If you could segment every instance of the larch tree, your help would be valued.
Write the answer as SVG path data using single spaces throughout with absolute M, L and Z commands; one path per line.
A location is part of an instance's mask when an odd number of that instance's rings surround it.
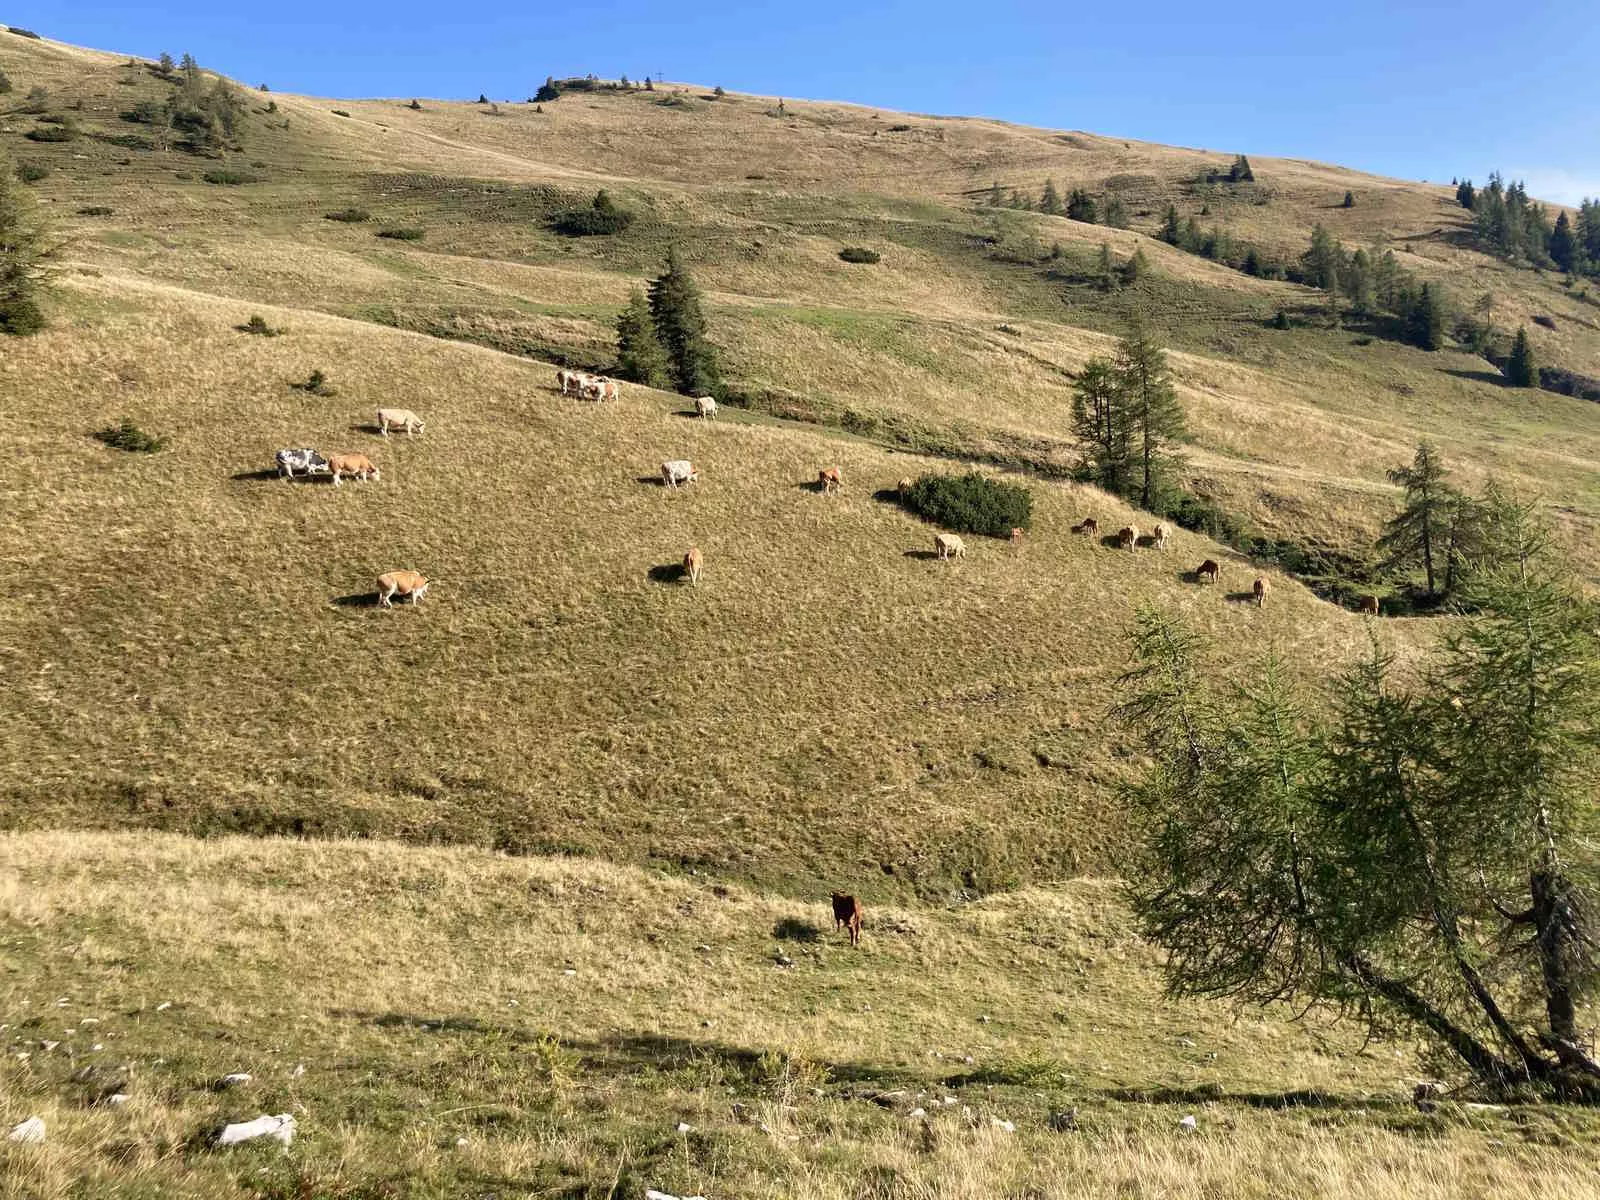
M 1388 473 L 1389 480 L 1405 490 L 1402 510 L 1388 521 L 1378 543 L 1388 567 L 1404 569 L 1419 565 L 1423 568 L 1428 594 L 1436 594 L 1436 569 L 1442 565 L 1441 550 L 1445 542 L 1455 493 L 1446 481 L 1449 473 L 1433 444 L 1424 439 L 1418 446 L 1411 464 L 1393 467 Z
M 1185 424 L 1165 353 L 1141 324 L 1135 323 L 1119 343 L 1113 366 L 1130 433 L 1137 501 L 1142 508 L 1151 509 L 1181 460 L 1175 445 L 1185 432 Z

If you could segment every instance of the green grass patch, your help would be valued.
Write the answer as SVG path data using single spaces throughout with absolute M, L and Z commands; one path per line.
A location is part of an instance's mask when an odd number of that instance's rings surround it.
M 839 255 L 840 259 L 848 263 L 857 264 L 877 264 L 882 256 L 876 251 L 865 247 L 853 246 L 840 250 Z
M 425 229 L 418 227 L 389 227 L 377 231 L 376 237 L 387 239 L 412 242 L 422 240 L 425 236 Z
M 235 186 L 263 182 L 262 177 L 251 172 L 232 168 L 218 168 L 205 172 L 202 176 L 202 180 L 209 184 L 223 186 Z
M 371 213 L 364 209 L 357 207 L 348 207 L 324 214 L 324 219 L 332 221 L 347 223 L 363 223 L 372 220 Z
M 131 418 L 123 416 L 118 423 L 95 432 L 92 436 L 108 446 L 129 452 L 144 453 L 155 453 L 166 447 L 169 439 L 163 436 L 152 435 L 139 428 Z

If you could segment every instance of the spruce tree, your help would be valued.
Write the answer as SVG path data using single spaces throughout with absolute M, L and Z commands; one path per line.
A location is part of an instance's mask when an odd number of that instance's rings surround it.
M 1509 358 L 1504 369 L 1504 375 L 1510 386 L 1521 388 L 1529 388 L 1538 386 L 1539 376 L 1529 339 L 1525 327 L 1519 327 Z
M 1109 243 L 1103 242 L 1098 255 L 1096 272 L 1097 276 L 1097 284 L 1103 291 L 1110 291 L 1115 285 L 1115 269 Z
M 617 371 L 623 378 L 652 388 L 667 389 L 671 384 L 668 360 L 657 335 L 649 304 L 642 289 L 634 288 L 630 293 L 629 303 L 617 320 Z
M 1255 179 L 1246 155 L 1241 154 L 1236 157 L 1231 167 L 1228 178 L 1230 182 L 1251 182 Z
M 1122 267 L 1122 282 L 1124 286 L 1130 286 L 1136 283 L 1148 269 L 1148 261 L 1141 246 L 1136 246 L 1134 252 Z
M 668 372 L 673 385 L 680 393 L 696 396 L 715 393 L 721 383 L 714 349 L 706 339 L 707 323 L 702 309 L 699 289 L 682 265 L 675 247 L 670 247 L 664 273 L 649 284 L 649 307 L 659 341 L 668 358 Z
M 1180 243 L 1181 231 L 1177 210 L 1174 204 L 1169 204 L 1163 218 L 1163 224 L 1158 235 L 1160 239 L 1168 244 L 1176 246 Z
M 1117 495 L 1127 495 L 1131 476 L 1130 428 L 1118 378 L 1112 361 L 1095 357 L 1085 364 L 1074 386 L 1072 408 L 1073 430 L 1080 447 L 1080 469 L 1104 491 Z
M 1355 200 L 1352 192 L 1347 190 L 1344 196 L 1341 207 L 1349 210 L 1355 206 Z
M 1071 219 L 1087 223 L 1096 223 L 1097 217 L 1097 208 L 1093 199 L 1088 193 L 1076 187 L 1070 194 L 1067 205 L 1067 216 Z
M 1116 197 L 1111 197 L 1105 203 L 1102 215 L 1104 224 L 1114 228 L 1128 228 L 1126 208 L 1122 200 Z
M 1407 323 L 1408 340 L 1416 347 L 1430 351 L 1437 351 L 1442 346 L 1444 318 L 1437 292 L 1425 282 L 1411 307 Z
M 1003 207 L 1005 203 L 1005 196 L 998 179 L 991 186 L 988 198 L 988 206 L 996 208 Z
M 1248 248 L 1241 270 L 1246 274 L 1258 278 L 1262 272 L 1262 266 L 1259 254 L 1256 247 L 1252 246 Z
M 1564 211 L 1559 214 L 1549 240 L 1548 254 L 1560 271 L 1569 272 L 1573 270 L 1577 249 L 1577 245 L 1567 213 Z
M 1388 521 L 1377 547 L 1385 553 L 1385 567 L 1405 569 L 1420 565 L 1424 572 L 1428 595 L 1436 595 L 1436 572 L 1443 564 L 1443 552 L 1455 493 L 1447 482 L 1448 470 L 1431 443 L 1424 439 L 1418 446 L 1410 466 L 1395 466 L 1388 473 L 1389 480 L 1405 489 L 1402 510 Z
M 1342 249 L 1337 241 L 1321 223 L 1314 226 L 1310 247 L 1303 258 L 1306 282 L 1312 287 L 1325 288 L 1337 284 L 1342 258 Z
M 1059 194 L 1052 180 L 1046 179 L 1040 201 L 1040 211 L 1052 215 L 1061 215 L 1063 208 Z
M 28 335 L 42 329 L 46 323 L 38 301 L 46 279 L 46 268 L 56 249 L 47 243 L 46 235 L 32 200 L 16 181 L 14 171 L 0 159 L 0 332 L 13 335 Z
M 1456 200 L 1461 207 L 1471 210 L 1475 207 L 1476 195 L 1474 187 L 1470 180 L 1462 180 L 1456 189 Z
M 1168 485 L 1180 461 L 1175 445 L 1185 432 L 1185 424 L 1164 352 L 1141 324 L 1135 322 L 1118 344 L 1114 369 L 1130 435 L 1134 476 L 1132 483 L 1140 507 L 1151 510 Z

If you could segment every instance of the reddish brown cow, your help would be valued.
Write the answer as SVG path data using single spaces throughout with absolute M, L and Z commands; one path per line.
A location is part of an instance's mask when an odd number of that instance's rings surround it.
M 1375 595 L 1367 595 L 1361 599 L 1359 610 L 1361 614 L 1377 616 L 1380 612 L 1379 597 Z
M 1097 535 L 1099 530 L 1098 522 L 1094 516 L 1085 517 L 1079 524 L 1072 526 L 1072 532 L 1076 534 L 1089 535 Z
M 1266 577 L 1262 576 L 1256 578 L 1253 584 L 1253 594 L 1258 607 L 1263 607 L 1270 590 L 1270 582 Z
M 833 912 L 836 923 L 835 929 L 836 933 L 842 928 L 848 927 L 851 946 L 858 946 L 860 942 L 862 918 L 862 905 L 856 897 L 835 891 L 831 895 Z
M 830 494 L 842 488 L 842 478 L 839 469 L 835 467 L 830 467 L 819 471 L 819 484 L 824 494 Z
M 1207 559 L 1196 569 L 1196 577 L 1198 582 L 1208 582 L 1214 585 L 1219 581 L 1221 569 L 1220 564 L 1213 560 Z

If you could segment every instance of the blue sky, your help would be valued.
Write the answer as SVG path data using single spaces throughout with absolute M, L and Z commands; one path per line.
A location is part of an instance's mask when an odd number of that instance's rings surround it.
M 154 4 L 128 0 L 6 0 L 0 19 L 72 43 L 143 55 L 191 52 L 202 64 L 249 83 L 320 95 L 524 99 L 547 74 L 652 75 L 766 95 L 843 100 L 916 112 L 974 115 L 1227 151 L 1312 158 L 1411 179 L 1484 178 L 1493 168 L 1527 180 L 1534 195 L 1569 203 L 1600 192 L 1600 94 L 1593 75 L 1600 20 L 1591 0 L 1570 3 L 1407 0 L 1329 0 L 1213 5 L 1147 0 L 1139 4 L 869 0 L 846 4 L 538 0 L 449 4 L 434 0 L 284 0 Z

